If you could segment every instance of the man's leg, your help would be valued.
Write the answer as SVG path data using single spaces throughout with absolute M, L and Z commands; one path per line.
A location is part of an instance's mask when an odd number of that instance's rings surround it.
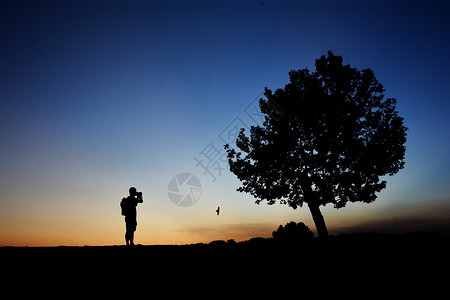
M 134 231 L 131 231 L 129 235 L 130 245 L 134 245 Z
M 129 232 L 127 231 L 125 234 L 126 245 L 128 246 L 129 244 L 129 240 L 130 240 L 129 236 Z
M 134 217 L 132 221 L 131 218 L 127 224 L 128 226 L 127 231 L 129 232 L 129 236 L 128 236 L 130 243 L 130 245 L 134 246 L 134 233 L 136 230 L 137 225 L 137 221 Z

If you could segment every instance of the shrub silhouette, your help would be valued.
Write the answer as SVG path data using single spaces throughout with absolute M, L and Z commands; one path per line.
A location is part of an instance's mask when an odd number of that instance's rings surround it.
M 291 221 L 284 226 L 280 225 L 277 230 L 272 232 L 273 239 L 278 242 L 288 243 L 292 243 L 307 242 L 314 240 L 314 233 L 310 230 L 308 226 L 301 222 L 298 223 Z

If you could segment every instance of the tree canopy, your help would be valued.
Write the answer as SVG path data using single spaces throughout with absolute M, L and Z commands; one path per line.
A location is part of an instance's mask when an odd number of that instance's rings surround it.
M 329 51 L 327 56 L 323 55 L 315 61 L 315 72 L 306 69 L 289 71 L 289 83 L 274 92 L 266 87 L 264 95 L 266 99 L 260 98 L 260 108 L 265 117 L 265 122 L 260 126 L 251 126 L 249 137 L 242 128 L 236 140 L 237 150 L 226 144 L 230 169 L 242 183 L 238 191 L 252 194 L 256 199 L 256 203 L 266 200 L 268 204 L 280 203 L 287 204 L 295 209 L 307 202 L 311 211 L 319 236 L 324 237 L 328 234 L 319 206 L 331 204 L 336 208 L 345 207 L 347 203 L 359 201 L 369 203 L 377 198 L 376 194 L 386 187 L 386 181 L 379 178 L 383 176 L 396 174 L 404 165 L 406 134 L 407 129 L 403 124 L 403 118 L 398 115 L 395 98 L 385 98 L 383 85 L 379 83 L 371 69 L 359 70 L 343 63 L 343 59 Z

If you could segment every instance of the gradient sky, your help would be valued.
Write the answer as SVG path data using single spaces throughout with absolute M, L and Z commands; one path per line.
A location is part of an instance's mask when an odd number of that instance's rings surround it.
M 423 230 L 450 231 L 450 158 L 449 135 L 450 1 L 257 1 L 0 1 L 0 245 L 96 245 L 123 244 L 125 227 L 119 204 L 131 185 L 144 192 L 144 203 L 138 206 L 138 225 L 135 242 L 145 244 L 173 244 L 203 242 L 219 239 L 242 240 L 257 236 L 269 236 L 278 225 L 293 221 L 302 222 L 316 230 L 307 207 L 295 210 L 283 205 L 256 205 L 250 195 L 235 192 L 240 182 L 227 170 L 212 170 L 215 180 L 195 163 L 211 145 L 221 149 L 221 140 L 234 124 L 254 125 L 255 121 L 247 113 L 265 87 L 276 89 L 287 83 L 289 69 L 314 68 L 314 60 L 330 50 L 344 58 L 344 62 L 360 69 L 371 68 L 386 90 L 385 95 L 398 99 L 398 110 L 408 129 L 406 167 L 393 177 L 389 177 L 387 187 L 373 204 L 351 204 L 338 211 L 329 206 L 322 209 L 330 234 L 360 230 L 387 232 Z M 169 199 L 166 189 L 171 178 L 180 172 L 190 172 L 202 182 L 202 195 L 197 203 L 189 207 L 177 207 Z M 219 217 L 214 212 L 219 204 L 222 209 Z

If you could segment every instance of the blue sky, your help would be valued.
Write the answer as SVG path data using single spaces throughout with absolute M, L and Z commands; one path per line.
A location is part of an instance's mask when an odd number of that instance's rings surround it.
M 413 223 L 408 229 L 419 230 L 426 224 L 440 223 L 434 212 L 450 212 L 449 115 L 449 60 L 450 4 L 446 1 L 112 1 L 2 1 L 0 5 L 0 102 L 0 222 L 5 231 L 0 232 L 0 244 L 118 244 L 122 241 L 123 221 L 118 213 L 118 203 L 132 184 L 144 192 L 145 202 L 140 206 L 137 239 L 144 243 L 175 243 L 205 241 L 222 238 L 244 239 L 256 235 L 268 235 L 279 225 L 291 220 L 302 221 L 315 229 L 307 209 L 294 211 L 284 206 L 256 206 L 250 196 L 235 192 L 239 182 L 226 169 L 213 181 L 193 160 L 212 142 L 220 148 L 219 134 L 237 117 L 250 126 L 252 121 L 243 111 L 266 88 L 277 89 L 287 84 L 289 69 L 314 68 L 314 60 L 330 50 L 344 58 L 344 62 L 360 69 L 371 68 L 386 90 L 385 96 L 397 98 L 399 112 L 408 128 L 406 168 L 388 180 L 388 186 L 371 205 L 355 204 L 340 210 L 325 207 L 324 214 L 332 233 L 376 223 L 377 228 L 389 223 L 387 230 L 399 230 L 392 220 L 421 218 L 426 221 Z M 181 172 L 191 172 L 202 181 L 203 195 L 193 207 L 181 208 L 171 203 L 167 195 L 167 185 L 171 178 Z M 218 204 L 223 208 L 220 220 L 213 215 Z

